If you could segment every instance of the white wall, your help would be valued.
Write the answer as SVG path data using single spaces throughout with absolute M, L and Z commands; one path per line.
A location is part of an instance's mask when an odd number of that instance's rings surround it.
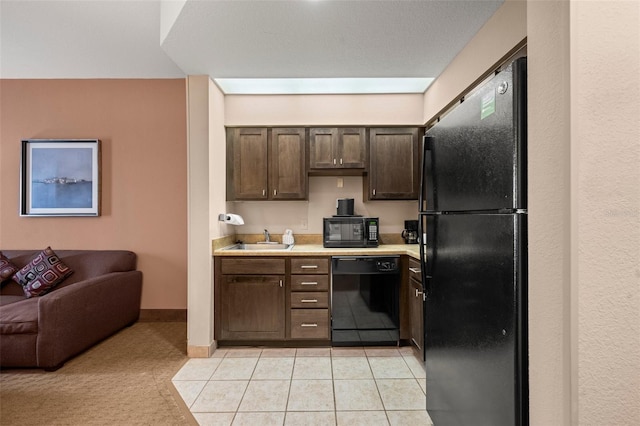
M 528 7 L 529 106 L 530 326 L 531 425 L 623 425 L 640 424 L 640 188 L 640 4 L 634 1 L 600 2 L 529 1 Z
M 226 135 L 224 127 L 225 119 L 225 96 L 215 84 L 208 78 L 209 88 L 208 96 L 209 100 L 209 177 L 210 193 L 209 197 L 210 207 L 210 215 L 209 232 L 210 240 L 228 235 L 234 234 L 236 230 L 234 225 L 226 224 L 217 220 L 219 214 L 230 212 L 231 206 L 226 200 Z
M 577 425 L 640 425 L 640 96 L 640 1 L 595 2 L 579 1 L 570 4 L 571 89 L 572 229 L 576 231 L 572 243 L 572 267 L 576 328 L 577 366 Z
M 212 305 L 213 299 L 211 241 L 209 234 L 210 208 L 209 140 L 210 135 L 209 92 L 209 76 L 189 76 L 187 80 L 188 176 L 188 254 L 187 321 L 188 355 L 196 357 L 209 356 L 210 348 L 213 341 L 213 316 Z
M 459 99 L 461 94 L 480 79 L 483 74 L 492 69 L 517 45 L 525 39 L 527 34 L 526 15 L 527 2 L 520 0 L 507 0 L 503 4 L 456 57 L 447 68 L 430 86 L 425 93 L 423 109 L 423 123 L 427 123 L 435 117 L 453 101 Z
M 570 205 L 571 193 L 570 180 L 571 160 L 570 156 L 569 39 L 569 3 L 562 1 L 533 1 L 528 3 L 527 17 L 528 35 L 528 153 L 529 175 L 529 285 L 530 405 L 532 425 L 569 425 L 571 421 L 572 373 L 571 262 L 572 255 Z
M 236 95 L 226 96 L 225 105 L 226 126 L 290 126 L 357 125 L 423 125 L 423 94 L 418 94 L 381 95 Z
M 309 200 L 285 202 L 279 201 L 272 201 L 234 202 L 234 212 L 241 214 L 245 220 L 246 225 L 238 227 L 238 232 L 248 234 L 261 233 L 266 226 L 272 235 L 281 235 L 285 229 L 292 229 L 294 234 L 322 234 L 322 219 L 336 214 L 336 198 L 354 198 L 354 213 L 367 217 L 380 217 L 380 234 L 400 234 L 404 226 L 404 220 L 417 219 L 417 201 L 377 201 L 363 202 L 362 177 L 358 176 L 342 176 L 343 188 L 337 188 L 338 177 L 324 177 L 317 176 L 309 178 Z

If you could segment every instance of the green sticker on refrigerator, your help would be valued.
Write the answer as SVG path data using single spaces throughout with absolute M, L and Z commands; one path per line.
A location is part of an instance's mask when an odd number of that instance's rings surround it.
M 493 90 L 488 93 L 481 98 L 481 120 L 486 118 L 491 115 L 495 112 L 495 91 Z

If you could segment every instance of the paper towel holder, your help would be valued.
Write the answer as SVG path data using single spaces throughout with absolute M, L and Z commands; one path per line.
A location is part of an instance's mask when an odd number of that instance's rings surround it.
M 244 221 L 242 217 L 240 215 L 234 214 L 228 213 L 230 214 L 224 213 L 218 215 L 218 221 L 233 225 L 244 225 Z

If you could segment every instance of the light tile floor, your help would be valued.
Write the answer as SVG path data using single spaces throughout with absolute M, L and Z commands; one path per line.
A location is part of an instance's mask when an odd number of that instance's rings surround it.
M 380 425 L 433 425 L 425 409 L 425 374 L 423 365 L 415 358 L 411 348 L 258 348 L 218 349 L 210 359 L 191 358 L 172 379 L 174 385 L 200 425 L 319 425 L 375 426 Z

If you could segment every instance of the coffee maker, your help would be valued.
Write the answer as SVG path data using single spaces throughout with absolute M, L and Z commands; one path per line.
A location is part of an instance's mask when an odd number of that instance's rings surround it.
M 404 220 L 405 228 L 402 232 L 402 238 L 404 238 L 406 244 L 418 244 L 418 220 Z

